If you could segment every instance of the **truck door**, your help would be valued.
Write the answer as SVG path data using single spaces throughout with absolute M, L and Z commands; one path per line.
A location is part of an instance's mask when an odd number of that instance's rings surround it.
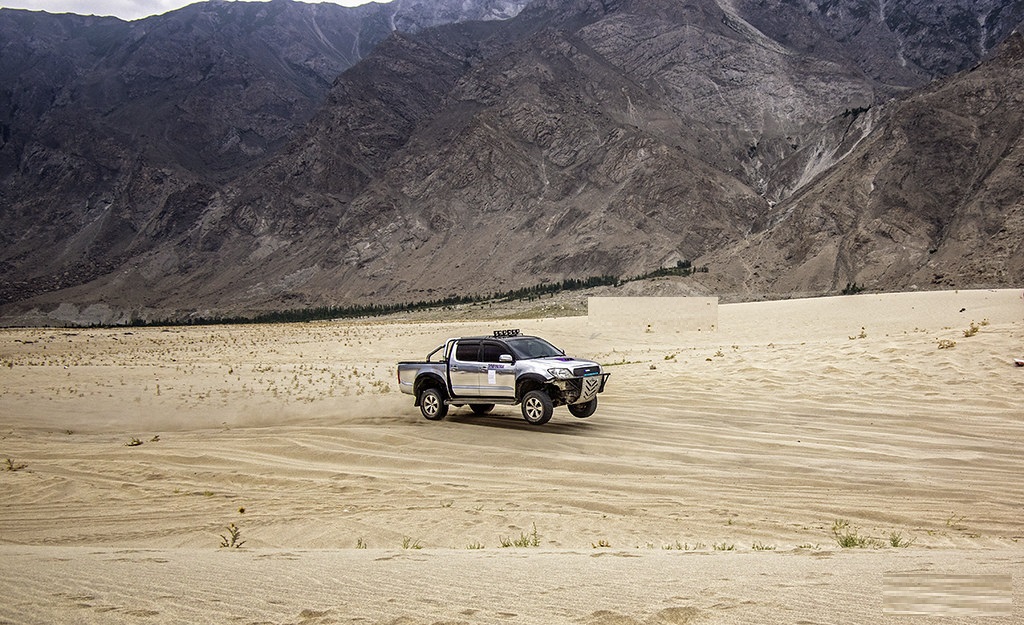
M 482 374 L 480 396 L 511 399 L 515 397 L 515 366 L 510 362 L 501 362 L 501 355 L 507 355 L 511 358 L 512 354 L 506 346 L 496 341 L 483 341 L 481 348 L 481 360 L 486 368 Z
M 461 340 L 457 342 L 454 352 L 450 355 L 449 372 L 453 394 L 457 397 L 476 397 L 480 396 L 481 379 L 486 376 L 486 365 L 480 361 L 480 340 Z

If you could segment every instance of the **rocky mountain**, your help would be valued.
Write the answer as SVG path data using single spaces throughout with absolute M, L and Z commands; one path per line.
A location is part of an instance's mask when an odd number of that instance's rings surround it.
M 36 309 L 38 318 L 87 317 L 99 320 L 250 312 L 312 305 L 410 301 L 463 293 L 486 293 L 595 274 L 636 275 L 689 258 L 708 265 L 710 271 L 685 288 L 740 297 L 833 291 L 854 280 L 877 289 L 1019 283 L 1019 184 L 1013 176 L 1014 125 L 979 106 L 957 109 L 955 94 L 1020 101 L 1019 71 L 1011 61 L 1017 36 L 992 60 L 975 68 L 1024 19 L 1024 2 L 951 0 L 892 4 L 876 0 L 536 0 L 511 19 L 438 26 L 411 22 L 336 80 L 317 111 L 304 116 L 284 106 L 290 99 L 248 75 L 224 82 L 222 70 L 203 83 L 203 25 L 234 3 L 195 6 L 197 40 L 174 48 L 156 38 L 147 54 L 111 54 L 131 46 L 112 33 L 124 23 L 92 18 L 75 45 L 112 61 L 102 80 L 97 75 L 48 105 L 25 68 L 9 100 L 35 93 L 38 118 L 75 131 L 80 144 L 5 121 L 0 184 L 4 314 Z M 145 67 L 142 59 L 176 57 L 180 87 L 173 107 L 129 87 Z M 226 92 L 243 101 L 252 127 L 225 138 L 216 129 L 238 126 L 239 113 L 209 105 Z M 963 262 L 956 250 L 994 234 L 1002 238 L 1002 254 Z M 315 47 L 288 56 L 291 76 L 312 76 L 318 64 Z M 153 112 L 151 122 L 125 133 L 130 106 Z M 481 4 L 487 17 L 518 13 L 518 6 Z M 72 113 L 84 102 L 99 112 L 77 123 Z M 302 8 L 277 0 L 265 10 Z M 279 26 L 269 26 L 259 37 L 272 41 Z M 338 49 L 344 46 L 326 35 L 317 42 Z M 0 71 L 17 65 L 0 52 Z M 918 122 L 905 121 L 915 102 Z M 944 192 L 959 194 L 939 208 Z M 225 22 L 208 32 L 230 31 Z
M 395 29 L 415 31 L 448 22 L 509 18 L 523 6 L 523 0 L 441 0 L 427 4 L 401 1 L 355 7 L 274 0 L 270 2 L 204 2 L 168 14 L 135 21 L 0 9 L 0 249 L 0 302 L 79 285 L 116 270 L 135 255 L 151 249 L 191 226 L 213 191 L 277 151 L 300 132 L 322 104 L 336 77 L 371 51 Z
M 912 288 L 977 288 L 1020 285 L 1024 276 L 1024 115 L 1024 36 L 1016 32 L 1006 41 L 993 59 L 872 111 L 848 115 L 850 127 L 859 126 L 864 137 L 839 162 L 769 214 L 769 227 L 729 248 L 709 254 L 702 260 L 718 268 L 717 288 L 772 294 L 809 294 L 832 291 L 854 283 L 869 289 Z

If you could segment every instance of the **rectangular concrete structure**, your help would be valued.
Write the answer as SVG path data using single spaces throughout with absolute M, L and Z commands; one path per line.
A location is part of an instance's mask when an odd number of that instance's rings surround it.
M 671 334 L 685 332 L 705 332 L 716 331 L 718 324 L 718 297 L 589 297 L 588 302 L 588 323 L 596 329 L 620 332 Z

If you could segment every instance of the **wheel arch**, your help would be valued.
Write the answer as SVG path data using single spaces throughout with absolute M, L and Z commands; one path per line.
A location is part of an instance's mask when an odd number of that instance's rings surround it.
M 438 388 L 445 397 L 451 397 L 448 391 L 446 382 L 438 374 L 428 373 L 417 378 L 414 383 L 414 398 L 415 396 L 414 406 L 420 406 L 420 398 L 423 391 L 428 388 L 434 387 Z
M 548 380 L 541 376 L 536 374 L 527 374 L 520 377 L 516 383 L 516 387 L 515 398 L 517 402 L 521 402 L 524 396 L 530 391 L 536 389 L 546 389 L 549 385 Z

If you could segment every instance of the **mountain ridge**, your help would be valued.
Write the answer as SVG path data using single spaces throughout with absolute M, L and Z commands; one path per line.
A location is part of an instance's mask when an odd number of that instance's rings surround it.
M 879 222 L 865 235 L 857 219 L 840 210 L 820 215 L 807 207 L 831 172 L 858 159 L 868 143 L 883 152 L 887 142 L 871 138 L 897 104 L 928 90 L 932 73 L 976 65 L 988 43 L 1024 12 L 1021 1 L 977 3 L 973 21 L 937 20 L 971 8 L 970 2 L 911 3 L 902 17 L 887 15 L 880 3 L 854 1 L 793 3 L 775 0 L 689 3 L 580 0 L 532 2 L 513 19 L 433 27 L 392 36 L 333 82 L 322 106 L 285 143 L 243 163 L 226 181 L 198 179 L 177 184 L 144 226 L 118 226 L 146 244 L 111 249 L 118 254 L 89 254 L 97 239 L 81 229 L 74 238 L 54 236 L 49 244 L 79 253 L 96 271 L 70 289 L 27 288 L 19 258 L 7 252 L 3 266 L 7 316 L 54 307 L 100 305 L 107 319 L 184 318 L 193 314 L 240 314 L 324 304 L 416 301 L 463 293 L 487 293 L 593 275 L 636 275 L 691 259 L 712 268 L 681 287 L 696 293 L 727 293 L 739 299 L 837 291 L 850 281 L 881 289 L 1011 283 L 1021 277 L 1012 246 L 1004 242 L 1005 274 L 953 261 L 953 245 L 929 259 L 947 279 L 903 281 L 909 264 L 888 273 L 850 263 L 861 246 L 816 262 L 820 240 L 870 239 L 880 251 L 878 231 L 898 232 L 880 203 L 859 207 Z M 927 43 L 963 31 L 941 64 L 924 64 L 899 28 Z M 1007 212 L 1006 240 L 1018 231 L 1012 216 L 1020 193 L 1011 185 L 982 212 Z M 771 247 L 772 273 L 750 261 L 752 241 Z M 920 124 L 906 131 L 935 133 L 937 128 Z M 945 224 L 958 218 L 955 212 L 934 215 Z M 878 263 L 897 258 L 890 252 L 876 252 Z M 925 195 L 929 182 L 916 182 L 918 195 Z M 941 163 L 943 145 L 929 144 Z M 38 245 L 38 239 L 21 237 L 22 246 Z

